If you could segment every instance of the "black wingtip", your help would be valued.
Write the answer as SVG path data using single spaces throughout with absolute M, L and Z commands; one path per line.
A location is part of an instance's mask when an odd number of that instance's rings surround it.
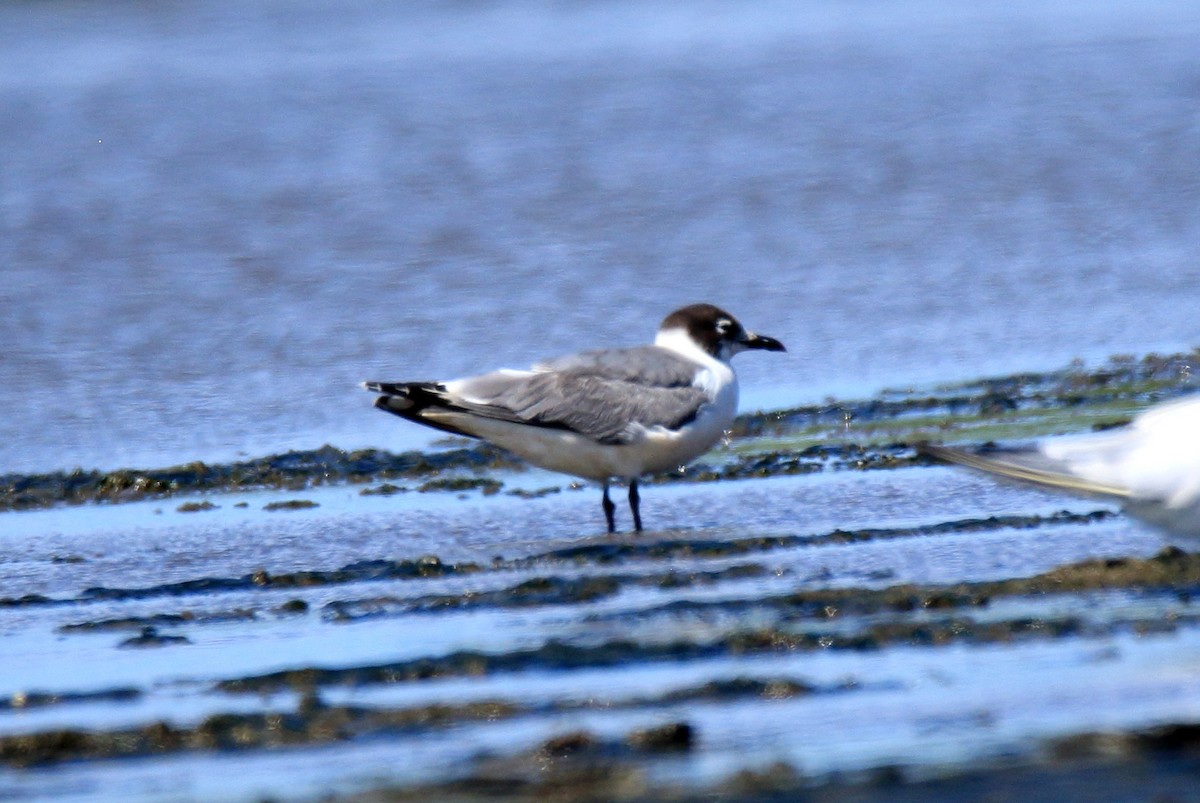
M 398 383 L 371 381 L 366 381 L 361 383 L 361 387 L 371 392 L 399 395 L 406 395 L 411 385 L 410 383 Z
M 403 409 L 408 409 L 412 404 L 408 404 L 403 407 L 393 405 L 393 401 L 404 401 L 403 397 L 391 395 L 382 395 L 377 397 L 373 404 L 373 406 L 384 411 L 394 413 L 398 413 Z
M 425 416 L 426 410 L 443 411 L 451 411 L 455 408 L 441 395 L 446 389 L 440 383 L 428 382 L 396 383 L 368 382 L 363 384 L 365 388 L 381 393 L 374 402 L 374 407 L 393 415 L 443 431 L 466 437 L 475 438 L 480 437 L 443 420 L 437 420 Z

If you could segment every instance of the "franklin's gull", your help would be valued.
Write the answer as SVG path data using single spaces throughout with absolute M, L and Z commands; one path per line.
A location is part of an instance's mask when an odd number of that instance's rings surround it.
M 641 531 L 638 485 L 640 475 L 681 467 L 710 449 L 730 427 L 736 415 L 739 384 L 728 360 L 743 350 L 785 351 L 780 341 L 747 331 L 733 316 L 712 304 L 696 304 L 680 308 L 663 319 L 653 345 L 619 349 L 594 350 L 537 363 L 529 370 L 503 369 L 482 375 L 440 382 L 364 382 L 364 388 L 381 394 L 374 406 L 403 418 L 441 430 L 491 442 L 537 466 L 604 483 L 602 504 L 609 532 L 615 532 L 614 505 L 609 496 L 609 483 L 614 478 L 627 481 L 634 528 Z
M 1084 435 L 1047 439 L 1025 448 L 972 451 L 923 444 L 922 451 L 940 459 L 1006 477 L 1072 492 L 1121 500 L 1128 513 L 1180 536 L 1200 537 L 1200 394 L 1150 407 L 1125 427 Z

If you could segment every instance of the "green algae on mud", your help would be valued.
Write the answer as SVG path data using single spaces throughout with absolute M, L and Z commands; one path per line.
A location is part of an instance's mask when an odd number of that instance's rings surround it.
M 311 509 L 319 506 L 319 504 L 311 500 L 301 499 L 294 499 L 292 500 L 277 501 L 268 503 L 263 506 L 263 510 L 273 512 L 277 511 L 300 510 Z
M 655 482 L 708 481 L 799 474 L 825 470 L 886 469 L 926 463 L 911 447 L 922 440 L 973 442 L 1022 439 L 1116 425 L 1155 401 L 1195 390 L 1191 370 L 1200 359 L 1200 351 L 1163 356 L 1115 357 L 1097 369 L 1074 365 L 1060 371 L 985 379 L 923 391 L 884 391 L 874 399 L 842 401 L 741 415 L 733 425 L 729 449 L 681 472 L 668 472 L 649 479 Z M 61 503 L 123 502 L 193 493 L 269 489 L 299 490 L 319 485 L 407 479 L 420 481 L 417 490 L 500 492 L 503 483 L 483 472 L 521 470 L 523 463 L 486 443 L 464 446 L 457 439 L 440 451 L 392 453 L 377 449 L 346 451 L 330 446 L 220 465 L 195 462 L 166 469 L 101 471 L 76 470 L 37 474 L 0 476 L 0 511 L 42 508 Z M 408 489 L 388 483 L 374 493 L 399 493 Z
M 473 477 L 469 478 L 463 477 L 453 477 L 451 478 L 441 478 L 429 480 L 421 484 L 416 490 L 421 493 L 438 492 L 462 492 L 472 490 L 480 490 L 485 496 L 497 494 L 504 483 L 493 479 Z
M 181 504 L 176 508 L 177 512 L 186 513 L 199 512 L 218 509 L 218 506 L 207 500 L 199 502 L 189 502 Z
M 254 489 L 300 490 L 314 486 L 342 483 L 365 483 L 381 479 L 433 477 L 448 471 L 475 471 L 519 466 L 512 457 L 483 443 L 474 447 L 438 452 L 411 451 L 397 454 L 377 449 L 346 451 L 327 445 L 315 450 L 297 451 L 229 464 L 213 465 L 198 462 L 162 469 L 123 469 L 109 472 L 79 469 L 42 474 L 0 476 L 0 510 L 34 509 L 61 503 L 78 504 L 90 502 L 116 503 L 205 491 L 227 492 Z

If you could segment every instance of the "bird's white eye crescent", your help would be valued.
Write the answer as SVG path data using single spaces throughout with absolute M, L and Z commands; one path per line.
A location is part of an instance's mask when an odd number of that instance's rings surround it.
M 717 321 L 715 326 L 717 333 L 723 336 L 728 334 L 731 330 L 733 326 L 733 322 L 726 318 L 722 318 Z

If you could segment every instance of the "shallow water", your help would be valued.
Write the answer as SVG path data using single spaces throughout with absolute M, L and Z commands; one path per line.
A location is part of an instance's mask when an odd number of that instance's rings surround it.
M 66 728 L 112 731 L 163 721 L 177 728 L 201 728 L 218 716 L 296 711 L 299 686 L 271 681 L 272 673 L 314 667 L 334 673 L 314 685 L 324 705 L 389 710 L 502 702 L 525 712 L 490 722 L 462 721 L 283 749 L 168 752 L 152 759 L 87 761 L 0 770 L 0 794 L 13 797 L 94 800 L 305 798 L 333 791 L 349 793 L 382 784 L 436 782 L 468 771 L 484 755 L 508 755 L 580 727 L 604 738 L 683 718 L 701 735 L 699 746 L 684 756 L 655 763 L 652 779 L 707 784 L 741 770 L 783 761 L 814 777 L 898 763 L 936 774 L 938 767 L 1034 750 L 1041 739 L 1099 728 L 1132 728 L 1180 719 L 1200 696 L 1190 669 L 1200 648 L 1200 623 L 1187 600 L 1135 591 L 1004 598 L 971 610 L 855 613 L 804 623 L 773 601 L 802 590 L 885 589 L 911 583 L 935 587 L 1032 575 L 1091 556 L 1150 555 L 1164 543 L 1157 534 L 1120 516 L 1083 522 L 920 532 L 941 522 L 1104 510 L 1094 502 L 1065 500 L 939 467 L 651 487 L 645 493 L 646 516 L 667 528 L 639 535 L 591 536 L 598 515 L 594 489 L 537 499 L 421 494 L 372 499 L 335 487 L 304 492 L 317 508 L 274 513 L 261 509 L 274 493 L 215 495 L 220 509 L 188 515 L 152 502 L 7 514 L 17 553 L 6 565 L 8 603 L 0 605 L 0 690 L 11 704 L 0 712 L 0 735 L 35 734 Z M 185 580 L 332 569 L 365 560 L 414 558 L 434 551 L 447 566 L 479 565 L 462 575 L 227 590 L 171 586 Z M 867 650 L 839 647 L 836 638 L 889 622 L 934 623 L 945 617 L 1015 628 L 1012 645 L 974 637 L 939 647 L 901 640 Z M 741 696 L 672 702 L 669 696 L 713 682 L 787 678 L 814 690 L 788 700 Z M 724 650 L 725 639 L 798 626 L 834 639 L 827 648 Z M 372 667 L 401 667 L 475 654 L 495 667 L 398 682 L 371 680 Z M 598 597 L 525 599 L 515 589 L 549 579 L 605 582 Z M 560 665 L 555 650 L 591 650 L 601 645 L 638 645 L 614 664 L 596 655 Z M 1021 621 L 1078 621 L 1077 637 L 1040 638 Z M 843 545 L 820 542 L 834 524 L 872 527 L 873 537 Z M 135 649 L 120 645 L 157 620 L 156 634 L 188 640 Z M 1129 623 L 1177 621 L 1168 634 L 1137 636 Z M 696 524 L 705 509 L 730 520 Z M 728 549 L 758 538 L 768 538 L 747 552 Z M 24 594 L 43 594 L 43 602 L 12 603 Z M 308 606 L 297 613 L 281 607 L 297 599 Z
M 1199 335 L 1192 301 L 1200 272 L 1200 124 L 1197 120 L 1199 11 L 1189 3 L 855 3 L 543 4 L 518 1 L 469 4 L 281 3 L 134 6 L 19 2 L 0 6 L 0 227 L 0 471 L 163 465 L 334 444 L 343 447 L 420 445 L 427 435 L 373 412 L 358 380 L 449 377 L 590 346 L 644 343 L 667 311 L 697 299 L 712 300 L 789 345 L 789 354 L 740 357 L 745 407 L 772 407 L 876 389 L 1060 366 L 1073 359 L 1191 347 Z

